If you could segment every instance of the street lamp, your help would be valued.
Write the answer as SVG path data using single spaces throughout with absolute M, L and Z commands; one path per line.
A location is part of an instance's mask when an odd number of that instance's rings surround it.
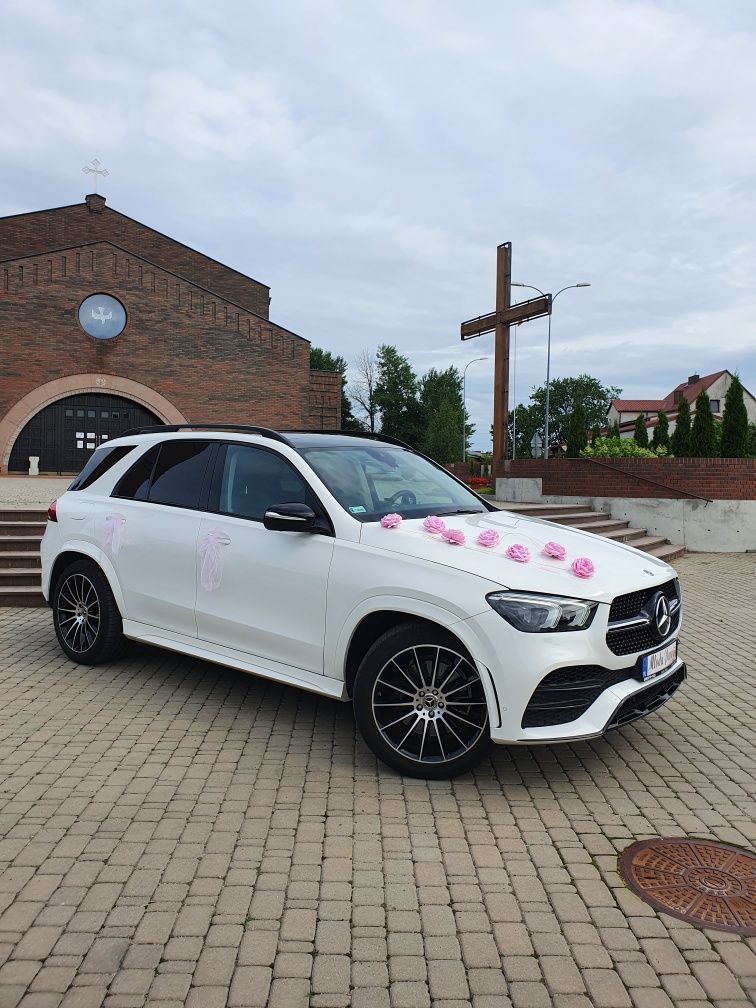
M 466 419 L 465 396 L 466 387 L 465 386 L 467 369 L 470 365 L 479 361 L 488 360 L 488 357 L 482 357 L 471 360 L 467 363 L 463 370 L 463 400 L 462 423 L 462 461 L 464 462 L 466 458 Z
M 545 415 L 544 457 L 547 461 L 550 453 L 549 428 L 550 386 L 550 353 L 551 331 L 551 321 L 552 313 L 549 311 L 548 320 L 547 353 L 547 371 L 546 382 Z M 564 287 L 558 291 L 551 298 L 552 304 L 561 293 L 568 289 L 590 287 L 591 283 L 579 283 Z M 544 292 L 533 285 L 518 283 L 512 283 L 512 286 L 527 288 L 535 291 L 544 296 L 546 296 Z

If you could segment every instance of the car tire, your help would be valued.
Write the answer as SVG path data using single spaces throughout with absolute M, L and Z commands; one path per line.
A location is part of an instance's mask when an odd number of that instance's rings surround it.
M 447 779 L 468 771 L 477 765 L 488 751 L 491 743 L 485 692 L 476 667 L 469 654 L 455 637 L 432 624 L 418 621 L 401 624 L 387 631 L 368 650 L 358 668 L 353 691 L 353 704 L 356 723 L 366 743 L 381 761 L 404 775 L 426 779 Z
M 121 654 L 125 644 L 121 616 L 109 584 L 102 570 L 92 561 L 84 559 L 72 562 L 64 569 L 56 581 L 51 600 L 55 630 L 60 646 L 69 658 L 78 663 L 92 665 L 111 660 Z

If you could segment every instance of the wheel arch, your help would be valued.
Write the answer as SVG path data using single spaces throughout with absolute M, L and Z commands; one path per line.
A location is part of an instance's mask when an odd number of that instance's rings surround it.
M 86 543 L 78 545 L 71 544 L 64 550 L 56 556 L 51 568 L 48 591 L 48 601 L 52 605 L 53 596 L 57 582 L 64 570 L 73 562 L 80 560 L 86 560 L 95 564 L 101 571 L 105 577 L 112 592 L 121 617 L 125 618 L 124 602 L 120 586 L 111 563 L 100 550 L 96 551 Z

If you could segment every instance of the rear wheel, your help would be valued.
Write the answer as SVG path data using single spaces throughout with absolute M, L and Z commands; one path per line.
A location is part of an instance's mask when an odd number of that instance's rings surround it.
M 353 695 L 355 718 L 366 743 L 382 761 L 405 775 L 434 779 L 448 778 L 467 771 L 478 764 L 490 746 L 487 704 L 482 683 L 474 663 L 459 642 L 439 628 L 423 623 L 408 623 L 387 631 L 367 652 L 358 670 Z
M 58 577 L 53 593 L 52 604 L 55 631 L 60 645 L 69 658 L 79 663 L 91 665 L 110 660 L 121 652 L 124 642 L 121 616 L 109 585 L 101 569 L 91 561 L 84 559 L 71 562 Z

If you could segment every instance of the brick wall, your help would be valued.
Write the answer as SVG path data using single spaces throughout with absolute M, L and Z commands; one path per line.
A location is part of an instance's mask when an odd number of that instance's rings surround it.
M 309 342 L 212 293 L 106 242 L 0 264 L 0 420 L 11 406 L 40 385 L 68 375 L 95 373 L 129 378 L 162 393 L 186 418 L 223 422 L 256 423 L 277 427 L 307 427 L 311 423 L 310 396 Z M 78 324 L 78 306 L 85 296 L 102 290 L 122 300 L 129 320 L 123 333 L 111 341 L 98 341 L 85 334 Z M 325 388 L 329 382 L 315 376 L 315 387 Z
M 341 398 L 342 376 L 337 373 L 312 370 L 310 376 L 309 417 L 308 428 L 312 430 L 339 430 L 341 425 Z
M 637 498 L 653 497 L 670 499 L 683 498 L 689 493 L 713 500 L 756 500 L 756 459 L 675 459 L 618 459 L 606 460 L 611 469 L 587 459 L 565 459 L 509 461 L 497 469 L 497 477 L 542 478 L 543 495 Z M 647 480 L 657 481 L 667 486 L 657 486 Z
M 157 265 L 248 309 L 264 318 L 269 318 L 269 287 L 234 270 L 106 206 L 104 197 L 92 195 L 82 204 L 0 218 L 0 262 L 107 240 L 140 254 Z

